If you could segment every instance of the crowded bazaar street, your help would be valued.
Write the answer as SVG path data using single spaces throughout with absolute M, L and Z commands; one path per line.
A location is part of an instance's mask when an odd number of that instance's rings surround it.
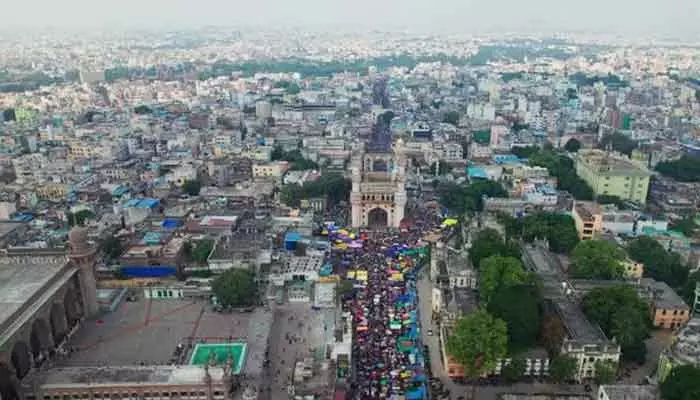
M 421 265 L 429 260 L 429 244 L 421 239 L 424 226 L 413 224 L 411 228 L 389 231 L 355 232 L 328 226 L 328 233 L 333 245 L 332 258 L 338 274 L 353 282 L 354 290 L 345 297 L 345 309 L 349 311 L 353 319 L 354 339 L 352 357 L 354 376 L 351 386 L 352 398 L 360 400 L 379 399 L 424 399 L 427 395 L 426 361 L 420 337 L 416 276 Z

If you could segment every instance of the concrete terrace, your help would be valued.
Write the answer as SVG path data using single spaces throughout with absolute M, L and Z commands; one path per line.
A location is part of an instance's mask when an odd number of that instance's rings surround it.
M 57 366 L 61 367 L 154 364 L 169 364 L 176 358 L 174 353 L 178 344 L 187 345 L 190 337 L 194 337 L 194 344 L 202 342 L 213 343 L 223 343 L 230 339 L 246 342 L 252 313 L 237 313 L 225 314 L 212 311 L 211 306 L 204 302 L 195 302 L 188 300 L 169 299 L 167 300 L 145 300 L 137 302 L 124 302 L 114 312 L 105 314 L 98 320 L 86 321 L 71 339 L 67 346 L 75 351 L 68 356 L 57 361 Z M 257 346 L 247 352 L 257 350 Z

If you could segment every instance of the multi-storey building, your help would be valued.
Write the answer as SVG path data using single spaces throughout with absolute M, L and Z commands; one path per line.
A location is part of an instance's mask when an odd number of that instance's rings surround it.
M 602 213 L 600 208 L 596 202 L 582 202 L 576 201 L 571 214 L 574 220 L 575 224 L 580 240 L 586 240 L 594 238 L 601 232 L 602 226 Z
M 600 150 L 580 150 L 577 155 L 575 165 L 577 174 L 591 186 L 596 195 L 603 195 L 616 196 L 623 199 L 642 203 L 646 202 L 651 172 L 642 164 L 633 161 L 617 154 Z
M 657 372 L 658 381 L 662 382 L 667 378 L 673 367 L 684 365 L 692 365 L 700 368 L 700 318 L 695 317 L 689 320 L 685 326 L 678 332 L 672 345 L 663 351 L 659 357 L 659 363 Z

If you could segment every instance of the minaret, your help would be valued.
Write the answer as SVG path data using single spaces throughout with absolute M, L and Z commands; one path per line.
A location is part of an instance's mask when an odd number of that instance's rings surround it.
M 81 293 L 86 318 L 94 316 L 99 312 L 99 308 L 96 291 L 95 267 L 96 261 L 96 249 L 88 243 L 87 234 L 87 228 L 76 226 L 71 231 L 69 235 L 69 249 L 68 256 L 73 265 L 79 268 L 78 274 Z
M 406 165 L 404 141 L 400 138 L 399 138 L 394 149 L 394 158 L 396 166 L 393 179 L 395 184 L 394 203 L 395 208 L 393 218 L 393 227 L 398 228 L 405 215 L 405 209 L 407 201 L 407 196 L 405 188 L 405 163 Z
M 351 226 L 355 228 L 362 226 L 362 194 L 361 190 L 362 174 L 362 151 L 352 155 L 351 163 L 352 181 L 352 190 L 350 195 L 351 209 Z

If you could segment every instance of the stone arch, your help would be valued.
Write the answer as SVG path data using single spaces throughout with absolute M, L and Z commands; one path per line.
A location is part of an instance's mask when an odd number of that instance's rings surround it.
M 60 343 L 64 338 L 67 332 L 67 322 L 66 311 L 61 303 L 53 303 L 50 312 L 50 319 L 51 331 L 53 339 L 56 344 Z
M 51 333 L 48 322 L 41 318 L 36 318 L 33 323 L 30 338 L 30 347 L 34 360 L 38 360 L 43 352 L 51 350 L 52 345 L 51 340 Z
M 21 341 L 17 341 L 14 346 L 12 350 L 11 357 L 12 363 L 15 371 L 16 377 L 20 380 L 24 378 L 27 375 L 31 368 L 31 359 L 30 348 L 25 342 Z
M 3 400 L 19 400 L 20 398 L 18 394 L 16 385 L 15 384 L 15 378 L 10 368 L 4 363 L 0 363 L 0 398 Z
M 63 305 L 64 304 L 66 319 L 69 327 L 74 327 L 78 322 L 82 314 L 82 309 L 77 296 L 74 289 L 70 288 L 65 292 Z
M 383 228 L 388 226 L 388 216 L 389 218 L 388 212 L 384 209 L 380 207 L 377 207 L 370 210 L 367 215 L 367 222 L 369 227 L 378 228 Z

